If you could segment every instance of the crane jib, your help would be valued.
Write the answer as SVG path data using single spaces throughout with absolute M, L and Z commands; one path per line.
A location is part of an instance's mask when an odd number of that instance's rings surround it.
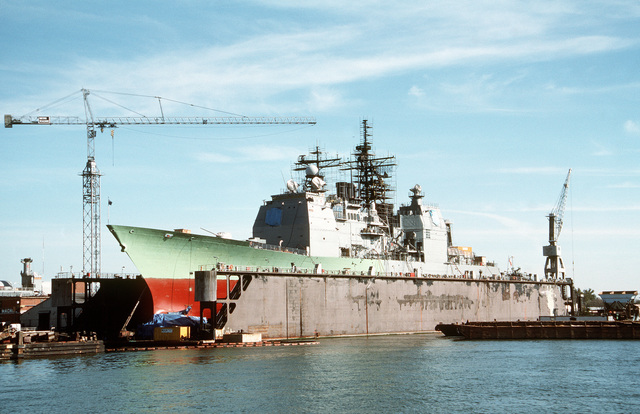
M 10 115 L 5 115 L 4 119 L 6 128 L 12 128 L 13 125 L 93 125 L 99 127 L 115 127 L 119 125 L 223 125 L 278 125 L 295 124 L 316 125 L 316 120 L 312 117 L 195 117 L 101 117 L 89 122 L 78 117 L 66 116 L 32 116 L 28 117 L 14 118 Z

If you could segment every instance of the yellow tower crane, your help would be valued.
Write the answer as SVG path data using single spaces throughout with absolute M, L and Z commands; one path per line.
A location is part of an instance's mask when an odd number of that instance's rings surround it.
M 81 89 L 84 104 L 85 120 L 75 116 L 23 116 L 15 118 L 11 115 L 4 115 L 5 128 L 11 128 L 18 125 L 81 125 L 86 126 L 87 134 L 87 163 L 82 173 L 83 181 L 83 276 L 94 277 L 99 277 L 101 272 L 100 187 L 100 172 L 95 161 L 95 145 L 96 129 L 102 131 L 106 128 L 115 128 L 121 125 L 270 125 L 302 124 L 313 125 L 317 122 L 311 117 L 250 117 L 238 115 L 219 117 L 165 117 L 162 107 L 162 98 L 155 96 L 160 105 L 161 117 L 125 117 L 121 116 L 107 117 L 94 117 L 89 101 L 90 91 L 86 89 Z

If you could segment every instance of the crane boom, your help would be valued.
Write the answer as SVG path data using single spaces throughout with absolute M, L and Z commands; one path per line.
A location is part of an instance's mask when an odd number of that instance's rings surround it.
M 85 120 L 75 116 L 28 116 L 14 117 L 8 114 L 4 115 L 5 128 L 11 128 L 15 125 L 82 125 L 87 127 L 87 162 L 85 168 L 81 174 L 83 181 L 83 274 L 94 277 L 99 277 L 101 272 L 100 221 L 100 173 L 95 160 L 95 149 L 94 142 L 96 135 L 96 129 L 115 128 L 121 125 L 203 125 L 207 126 L 220 125 L 280 125 L 295 124 L 316 125 L 316 120 L 311 117 L 249 117 L 240 115 L 219 117 L 165 117 L 160 103 L 161 117 L 126 117 L 122 116 L 104 117 L 94 117 L 88 98 L 91 93 L 88 89 L 81 89 L 84 102 Z
M 549 239 L 550 243 L 558 240 L 563 224 L 563 219 L 566 205 L 566 201 L 568 193 L 570 178 L 572 170 L 573 169 L 569 169 L 568 173 L 556 205 L 549 215 L 550 223 L 550 230 Z M 551 222 L 553 222 L 553 228 L 551 228 Z
M 317 123 L 313 117 L 242 117 L 240 116 L 214 117 L 105 117 L 97 118 L 92 121 L 81 120 L 81 118 L 72 116 L 30 116 L 15 118 L 11 115 L 4 115 L 5 128 L 11 128 L 15 125 L 84 125 L 91 124 L 99 128 L 113 128 L 119 125 L 269 125 L 304 124 L 313 125 Z

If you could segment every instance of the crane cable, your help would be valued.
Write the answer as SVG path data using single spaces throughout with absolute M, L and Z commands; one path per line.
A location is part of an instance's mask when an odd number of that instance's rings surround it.
M 22 118 L 27 117 L 35 113 L 60 103 L 73 96 L 74 95 L 78 94 L 78 92 L 82 92 L 82 90 L 78 90 L 64 97 L 58 99 L 50 103 L 25 114 L 19 117 L 19 119 Z M 74 100 L 79 98 L 79 96 L 75 96 Z
M 162 99 L 166 101 L 172 102 L 196 108 L 204 109 L 229 115 L 246 118 L 248 116 L 230 112 L 193 104 L 171 99 L 158 96 L 145 95 L 139 94 L 128 93 L 107 91 L 92 91 L 93 92 L 108 93 L 120 95 L 140 97 L 151 98 L 160 100 Z
M 105 101 L 122 108 L 126 110 L 134 113 L 142 117 L 146 118 L 147 116 L 140 113 L 115 102 L 104 97 L 96 94 L 94 93 L 91 94 Z

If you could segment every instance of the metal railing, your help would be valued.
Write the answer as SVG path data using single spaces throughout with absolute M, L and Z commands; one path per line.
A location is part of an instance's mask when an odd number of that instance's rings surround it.
M 122 273 L 124 272 L 116 273 L 111 273 L 103 272 L 97 276 L 86 276 L 81 273 L 83 272 L 58 272 L 54 278 L 57 279 L 71 278 L 80 279 L 86 278 L 91 280 L 110 279 L 119 279 L 117 278 L 126 279 L 134 279 L 141 275 L 135 273 Z

